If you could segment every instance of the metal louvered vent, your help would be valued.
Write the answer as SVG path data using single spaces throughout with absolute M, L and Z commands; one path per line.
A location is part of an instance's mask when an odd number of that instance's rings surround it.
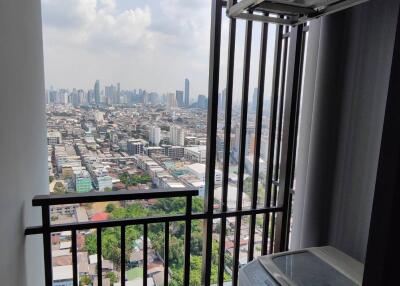
M 322 16 L 331 14 L 360 4 L 370 0 L 242 0 L 234 4 L 232 0 L 228 0 L 228 6 L 227 13 L 229 17 L 238 18 L 256 21 L 276 23 L 286 25 L 297 25 Z

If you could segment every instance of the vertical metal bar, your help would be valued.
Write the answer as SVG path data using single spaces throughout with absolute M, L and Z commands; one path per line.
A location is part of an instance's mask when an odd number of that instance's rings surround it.
M 185 247 L 184 254 L 184 285 L 189 285 L 190 277 L 190 256 L 191 234 L 191 220 L 190 215 L 191 217 L 192 203 L 192 196 L 187 196 L 186 199 L 186 210 L 185 231 L 185 238 L 184 243 Z
M 272 83 L 272 92 L 270 113 L 269 130 L 269 134 L 268 153 L 267 155 L 268 161 L 266 177 L 265 196 L 264 207 L 270 207 L 271 201 L 271 196 L 273 176 L 274 161 L 275 147 L 277 129 L 278 129 L 276 124 L 277 118 L 277 108 L 279 97 L 279 88 L 281 59 L 282 39 L 283 27 L 279 25 L 276 31 L 275 43 L 274 58 L 274 63 Z M 261 255 L 267 255 L 269 232 L 270 215 L 269 213 L 264 215 L 263 222 L 263 227 L 262 246 Z
M 96 237 L 97 239 L 97 266 L 98 284 L 100 286 L 102 286 L 102 229 L 99 227 L 98 226 L 96 234 L 97 233 Z
M 230 152 L 231 125 L 232 109 L 233 84 L 234 76 L 234 60 L 235 52 L 236 30 L 236 19 L 232 18 L 231 17 L 229 27 L 229 39 L 228 44 L 227 75 L 225 109 L 225 123 L 224 146 L 223 176 L 222 191 L 222 212 L 227 212 L 227 202 L 228 186 L 229 174 Z M 226 229 L 226 218 L 221 218 L 221 227 L 219 249 L 218 281 L 218 285 L 222 286 L 223 285 L 225 269 L 225 251 Z M 237 2 L 234 0 L 229 3 L 229 7 Z
M 44 205 L 46 206 L 42 206 L 42 214 L 43 236 L 43 247 L 44 255 L 45 277 L 45 282 L 46 286 L 52 286 L 53 282 L 52 279 L 52 263 L 51 242 L 51 235 L 49 227 L 50 227 L 50 210 L 48 205 Z
M 164 286 L 168 286 L 169 280 L 169 223 L 168 220 L 165 224 L 164 241 Z
M 269 248 L 269 254 L 273 253 L 274 251 L 274 243 L 275 225 L 276 215 L 275 213 L 271 213 L 270 217 L 271 223 L 271 230 L 270 239 L 271 237 Z M 276 186 L 274 192 L 274 197 L 276 197 L 276 192 L 277 194 L 276 188 Z
M 220 235 L 219 250 L 219 254 L 218 273 L 218 286 L 222 286 L 224 281 L 225 265 L 225 251 L 226 245 L 225 247 L 226 233 L 226 218 L 221 218 L 221 228 Z
M 304 54 L 306 39 L 306 32 L 302 30 L 302 35 L 300 55 L 300 62 L 299 79 L 297 97 L 294 118 L 295 123 L 294 124 L 294 139 L 291 146 L 292 150 L 291 168 L 289 177 L 290 183 L 289 181 L 288 209 L 287 214 L 290 221 L 292 210 L 292 203 L 294 191 L 294 184 L 296 165 L 297 144 L 298 138 L 299 115 L 300 109 L 300 105 L 302 93 L 302 85 L 303 75 L 304 67 L 303 69 L 304 61 Z M 288 237 L 286 241 L 286 247 L 288 250 L 289 246 L 290 223 L 287 226 L 287 235 Z M 304 29 L 305 25 L 304 23 L 303 27 Z
M 273 180 L 278 181 L 279 175 L 279 159 L 281 147 L 282 130 L 283 118 L 283 111 L 285 92 L 286 77 L 287 63 L 289 41 L 288 37 L 282 39 L 285 43 L 283 53 L 282 69 L 280 85 L 280 95 L 279 110 L 278 114 L 279 114 L 277 129 L 276 133 L 277 138 L 276 155 L 274 168 L 273 175 Z M 288 35 L 289 31 L 289 27 L 286 26 L 283 33 Z
M 73 275 L 73 286 L 78 286 L 78 270 L 77 251 L 77 243 L 76 230 L 71 230 L 71 245 L 72 257 Z
M 147 286 L 147 281 L 148 257 L 148 226 L 149 225 L 145 224 L 143 226 L 143 286 Z
M 292 190 L 294 187 L 295 169 L 296 165 L 297 143 L 298 134 L 299 116 L 300 105 L 302 90 L 301 91 L 302 85 L 303 76 L 304 68 L 304 53 L 306 40 L 306 34 L 307 32 L 303 30 L 303 37 L 301 43 L 301 49 L 300 68 L 301 66 L 299 73 L 299 84 L 298 97 L 299 97 L 296 104 L 295 119 L 294 136 L 295 139 L 293 143 L 293 152 L 292 159 L 293 163 L 291 167 L 290 178 L 291 178 L 290 187 Z
M 304 25 L 299 25 L 291 29 L 291 42 L 289 51 L 288 66 L 288 71 L 286 85 L 286 93 L 284 107 L 284 116 L 282 134 L 282 149 L 280 159 L 280 171 L 279 178 L 280 186 L 278 196 L 279 205 L 282 205 L 283 209 L 282 214 L 277 214 L 277 230 L 275 235 L 276 240 L 275 242 L 279 248 L 280 251 L 285 251 L 288 246 L 288 239 L 290 223 L 289 206 L 291 178 L 291 173 L 293 161 L 293 145 L 296 139 L 295 136 L 296 117 L 297 103 L 299 99 L 301 80 L 299 76 L 302 68 L 301 65 L 303 33 L 302 30 Z
M 244 175 L 244 165 L 246 150 L 247 117 L 249 84 L 250 66 L 251 53 L 252 31 L 252 21 L 247 21 L 246 24 L 245 40 L 244 65 L 242 95 L 241 120 L 240 129 L 240 143 L 239 148 L 238 171 L 238 182 L 237 193 L 236 210 L 242 210 L 243 185 Z M 233 273 L 232 282 L 233 286 L 238 286 L 239 255 L 240 245 L 241 218 L 241 214 L 236 217 L 234 250 L 233 265 Z
M 212 0 L 211 19 L 210 53 L 209 72 L 208 108 L 207 125 L 207 150 L 206 163 L 207 165 L 205 179 L 205 188 L 204 209 L 207 216 L 203 223 L 203 229 L 204 233 L 203 246 L 202 284 L 206 286 L 210 286 L 211 267 L 210 260 L 211 262 L 212 246 L 212 226 L 213 222 L 212 218 L 214 199 L 215 161 L 216 151 L 216 137 L 218 114 L 218 90 L 219 80 L 220 58 L 221 28 L 222 6 L 222 0 Z
M 275 154 L 273 159 L 274 163 L 273 170 L 273 180 L 278 182 L 279 174 L 279 169 L 280 165 L 279 161 L 281 146 L 282 131 L 283 117 L 283 110 L 285 94 L 286 73 L 287 67 L 287 61 L 289 41 L 289 37 L 285 37 L 281 40 L 285 43 L 282 55 L 282 68 L 280 86 L 278 121 L 276 129 L 276 138 L 277 136 L 276 145 L 276 149 Z M 273 253 L 274 249 L 274 242 L 276 214 L 270 214 L 271 224 L 271 242 L 269 246 L 269 253 Z M 279 184 L 272 189 L 272 202 L 273 206 L 277 206 L 277 196 Z M 283 33 L 289 35 L 289 27 L 286 25 Z
M 253 159 L 252 184 L 252 188 L 251 197 L 252 195 L 251 208 L 253 209 L 257 209 L 258 184 L 259 174 L 259 165 L 260 153 L 262 126 L 263 109 L 264 95 L 265 79 L 266 61 L 267 45 L 268 33 L 268 26 L 267 22 L 262 24 L 260 47 L 259 69 L 258 80 L 258 92 L 256 112 L 255 137 L 254 155 Z M 254 243 L 255 235 L 256 219 L 256 215 L 252 214 L 250 217 L 249 230 L 248 257 L 248 262 L 253 260 L 254 254 Z
M 125 274 L 126 266 L 126 228 L 123 224 L 123 226 L 121 226 L 121 286 L 125 286 L 125 280 L 126 272 Z

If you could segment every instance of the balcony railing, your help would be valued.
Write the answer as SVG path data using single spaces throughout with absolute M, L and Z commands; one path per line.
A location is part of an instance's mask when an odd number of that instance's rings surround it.
M 242 102 L 240 118 L 237 189 L 235 210 L 228 210 L 228 187 L 230 160 L 230 139 L 231 135 L 236 39 L 236 18 L 229 18 L 229 26 L 226 83 L 226 96 L 224 118 L 224 141 L 221 207 L 220 211 L 214 210 L 214 201 L 217 127 L 218 119 L 218 94 L 220 90 L 221 40 L 223 12 L 238 1 L 212 0 L 211 23 L 207 130 L 207 150 L 205 184 L 204 213 L 192 213 L 192 198 L 198 194 L 197 190 L 190 189 L 170 190 L 150 190 L 135 192 L 122 191 L 109 193 L 92 193 L 34 197 L 33 205 L 42 207 L 42 226 L 27 228 L 26 234 L 43 234 L 46 286 L 52 285 L 51 232 L 72 231 L 72 253 L 74 285 L 78 285 L 77 276 L 77 261 L 76 234 L 78 230 L 97 229 L 97 255 L 98 285 L 102 285 L 101 236 L 102 229 L 110 227 L 121 227 L 121 283 L 125 286 L 125 230 L 128 225 L 143 225 L 144 258 L 143 285 L 147 284 L 147 246 L 148 225 L 154 223 L 165 223 L 165 254 L 164 285 L 168 285 L 169 223 L 174 222 L 185 221 L 184 258 L 184 285 L 189 285 L 190 271 L 190 247 L 191 221 L 196 220 L 203 220 L 203 248 L 202 285 L 210 286 L 213 234 L 213 219 L 221 219 L 221 230 L 219 236 L 218 285 L 223 285 L 225 269 L 225 246 L 227 218 L 231 217 L 235 218 L 232 281 L 232 286 L 237 286 L 238 278 L 242 217 L 250 216 L 248 236 L 248 262 L 254 259 L 256 215 L 263 215 L 261 255 L 288 249 L 292 195 L 294 183 L 296 148 L 300 99 L 301 95 L 304 54 L 307 26 L 303 24 L 293 27 L 278 25 L 275 30 L 275 36 L 272 59 L 267 59 L 268 36 L 269 24 L 263 22 L 261 27 L 258 78 L 258 90 L 256 108 L 253 170 L 250 209 L 243 209 L 244 179 L 249 90 L 253 27 L 253 21 L 246 19 L 242 91 Z M 60 204 L 168 198 L 185 196 L 187 201 L 185 214 L 101 221 L 97 222 L 84 222 L 52 225 L 50 221 L 50 206 Z M 267 168 L 265 175 L 265 198 L 260 208 L 257 201 L 260 167 L 259 165 L 264 106 L 264 100 L 268 95 L 264 95 L 267 60 L 272 60 L 271 99 L 269 117 Z
M 212 213 L 192 213 L 192 198 L 198 195 L 198 189 L 184 189 L 164 189 L 142 190 L 133 192 L 129 191 L 123 191 L 100 193 L 90 193 L 55 195 L 46 195 L 36 196 L 32 201 L 33 206 L 41 207 L 42 211 L 42 225 L 38 226 L 30 227 L 25 230 L 25 235 L 42 234 L 43 236 L 45 274 L 46 286 L 53 285 L 52 265 L 51 234 L 56 232 L 71 231 L 71 245 L 73 276 L 73 285 L 78 286 L 77 232 L 81 230 L 96 229 L 97 247 L 97 271 L 98 285 L 102 286 L 102 229 L 113 227 L 120 227 L 121 233 L 121 238 L 120 242 L 121 250 L 121 285 L 125 285 L 126 255 L 125 235 L 126 227 L 134 225 L 143 225 L 143 285 L 147 285 L 147 278 L 148 274 L 147 270 L 148 234 L 148 225 L 155 223 L 164 223 L 164 285 L 168 285 L 169 269 L 169 227 L 171 222 L 185 222 L 184 247 L 184 285 L 189 285 L 190 271 L 190 252 L 191 222 L 194 220 L 216 219 L 232 217 L 241 218 L 249 215 L 266 214 L 282 212 L 282 208 L 278 207 L 251 209 L 239 211 L 228 211 Z M 66 204 L 78 204 L 98 202 L 133 200 L 146 200 L 164 198 L 176 198 L 179 197 L 186 197 L 186 210 L 184 214 L 166 215 L 147 217 L 119 219 L 90 222 L 82 222 L 59 224 L 51 224 L 50 213 L 50 206 Z M 234 244 L 235 252 L 239 250 L 241 244 Z M 208 232 L 204 228 L 204 235 L 211 237 L 212 233 Z M 254 240 L 251 241 L 252 245 L 249 245 L 249 249 L 254 249 Z M 219 268 L 224 272 L 224 265 L 219 264 Z M 211 249 L 209 248 L 204 251 L 211 253 Z M 225 228 L 220 231 L 225 233 Z

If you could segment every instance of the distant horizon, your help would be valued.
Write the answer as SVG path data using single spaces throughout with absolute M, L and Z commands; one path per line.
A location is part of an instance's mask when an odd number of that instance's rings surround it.
M 184 78 L 190 79 L 190 90 L 191 98 L 200 94 L 208 96 L 211 0 L 161 0 L 157 1 L 141 0 L 42 0 L 42 8 L 45 82 L 46 89 L 50 90 L 51 86 L 58 89 L 92 89 L 96 80 L 100 80 L 102 87 L 120 82 L 122 90 L 142 89 L 161 94 L 184 89 Z M 237 37 L 235 63 L 234 101 L 240 101 L 241 93 L 245 21 L 238 21 L 237 26 Z M 250 83 L 250 95 L 257 84 L 260 27 L 260 23 L 254 23 Z M 222 22 L 220 92 L 225 88 L 228 33 L 228 20 L 225 16 Z M 271 61 L 267 60 L 267 78 L 266 91 L 270 90 L 270 78 L 268 70 L 272 65 Z M 267 52 L 267 58 L 271 58 L 273 49 L 269 48 Z M 274 29 L 270 28 L 269 39 L 273 39 Z

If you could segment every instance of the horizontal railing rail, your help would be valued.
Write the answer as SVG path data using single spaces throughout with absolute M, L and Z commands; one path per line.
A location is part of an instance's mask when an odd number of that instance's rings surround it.
M 98 192 L 76 193 L 58 194 L 42 195 L 38 195 L 33 198 L 32 203 L 33 206 L 48 206 L 64 204 L 86 203 L 101 202 L 113 201 L 134 200 L 178 197 L 197 196 L 199 192 L 195 189 L 191 188 L 175 188 L 173 189 L 160 189 L 140 190 L 132 191 L 124 190 L 116 192 Z
M 67 194 L 45 195 L 35 196 L 32 201 L 32 206 L 40 206 L 42 210 L 42 226 L 29 227 L 24 230 L 26 235 L 43 234 L 44 259 L 45 271 L 45 285 L 49 286 L 53 285 L 51 239 L 51 233 L 65 231 L 71 231 L 71 243 L 73 278 L 73 285 L 78 286 L 78 267 L 76 235 L 78 230 L 91 229 L 96 229 L 97 249 L 97 285 L 102 286 L 103 279 L 102 270 L 102 229 L 110 227 L 121 227 L 121 286 L 125 285 L 125 267 L 126 262 L 125 245 L 125 237 L 126 227 L 132 225 L 143 225 L 143 285 L 147 286 L 147 263 L 148 259 L 147 255 L 148 247 L 147 239 L 148 235 L 148 225 L 152 223 L 165 223 L 165 235 L 169 234 L 169 222 L 180 221 L 185 221 L 184 258 L 184 285 L 189 285 L 190 261 L 190 245 L 191 223 L 193 219 L 192 208 L 192 197 L 199 195 L 198 189 L 186 188 L 180 188 L 178 189 L 158 189 L 131 191 L 103 192 L 105 193 L 96 192 Z M 180 197 L 186 197 L 186 210 L 184 214 L 176 215 L 164 215 L 158 216 L 88 222 L 84 222 L 61 224 L 51 224 L 50 219 L 50 206 L 59 205 L 101 202 L 135 200 L 144 200 L 166 198 L 177 198 Z M 169 247 L 166 242 L 163 249 L 166 256 L 164 267 L 164 285 L 168 285 L 168 257 Z
M 192 213 L 192 198 L 199 194 L 198 190 L 187 188 L 181 189 L 156 189 L 148 190 L 108 192 L 104 193 L 94 192 L 78 194 L 68 194 L 46 195 L 35 196 L 32 201 L 32 206 L 40 206 L 42 209 L 42 225 L 29 227 L 25 228 L 25 235 L 33 235 L 42 234 L 43 238 L 46 282 L 46 286 L 53 285 L 52 270 L 51 234 L 66 231 L 71 231 L 71 248 L 73 268 L 73 285 L 79 286 L 78 276 L 77 243 L 76 245 L 77 231 L 91 229 L 96 229 L 97 247 L 97 271 L 98 285 L 102 286 L 102 239 L 101 237 L 102 229 L 116 227 L 121 227 L 121 285 L 125 285 L 125 269 L 126 267 L 125 240 L 126 226 L 143 225 L 143 285 L 147 285 L 147 254 L 148 246 L 147 242 L 148 230 L 148 224 L 163 223 L 165 227 L 164 244 L 164 285 L 168 285 L 169 274 L 169 229 L 170 223 L 174 222 L 185 221 L 184 258 L 184 285 L 189 285 L 190 273 L 190 248 L 191 224 L 193 220 L 216 219 L 225 219 L 229 217 L 241 217 L 250 215 L 279 213 L 283 211 L 283 207 L 265 207 L 253 209 L 233 210 L 228 210 L 212 213 L 208 212 Z M 50 224 L 50 207 L 56 205 L 74 204 L 100 202 L 134 200 L 144 200 L 164 198 L 177 198 L 179 197 L 186 197 L 186 209 L 185 213 L 179 214 L 164 214 L 155 216 L 105 220 L 101 221 L 92 221 L 58 224 Z
M 139 225 L 157 223 L 174 222 L 186 220 L 187 214 L 167 215 L 164 215 L 147 217 L 129 218 L 123 219 L 107 220 L 92 222 L 91 221 L 85 222 L 58 224 L 53 224 L 49 226 L 50 233 L 74 230 L 78 230 L 93 229 L 99 227 L 103 228 L 127 226 L 132 225 Z M 216 219 L 232 217 L 253 215 L 269 213 L 275 213 L 284 211 L 282 207 L 269 207 L 267 208 L 247 209 L 240 211 L 236 211 L 216 212 L 212 214 L 206 213 L 190 213 L 190 220 L 198 220 L 210 218 Z M 45 233 L 42 226 L 33 226 L 25 228 L 25 235 L 32 235 Z

